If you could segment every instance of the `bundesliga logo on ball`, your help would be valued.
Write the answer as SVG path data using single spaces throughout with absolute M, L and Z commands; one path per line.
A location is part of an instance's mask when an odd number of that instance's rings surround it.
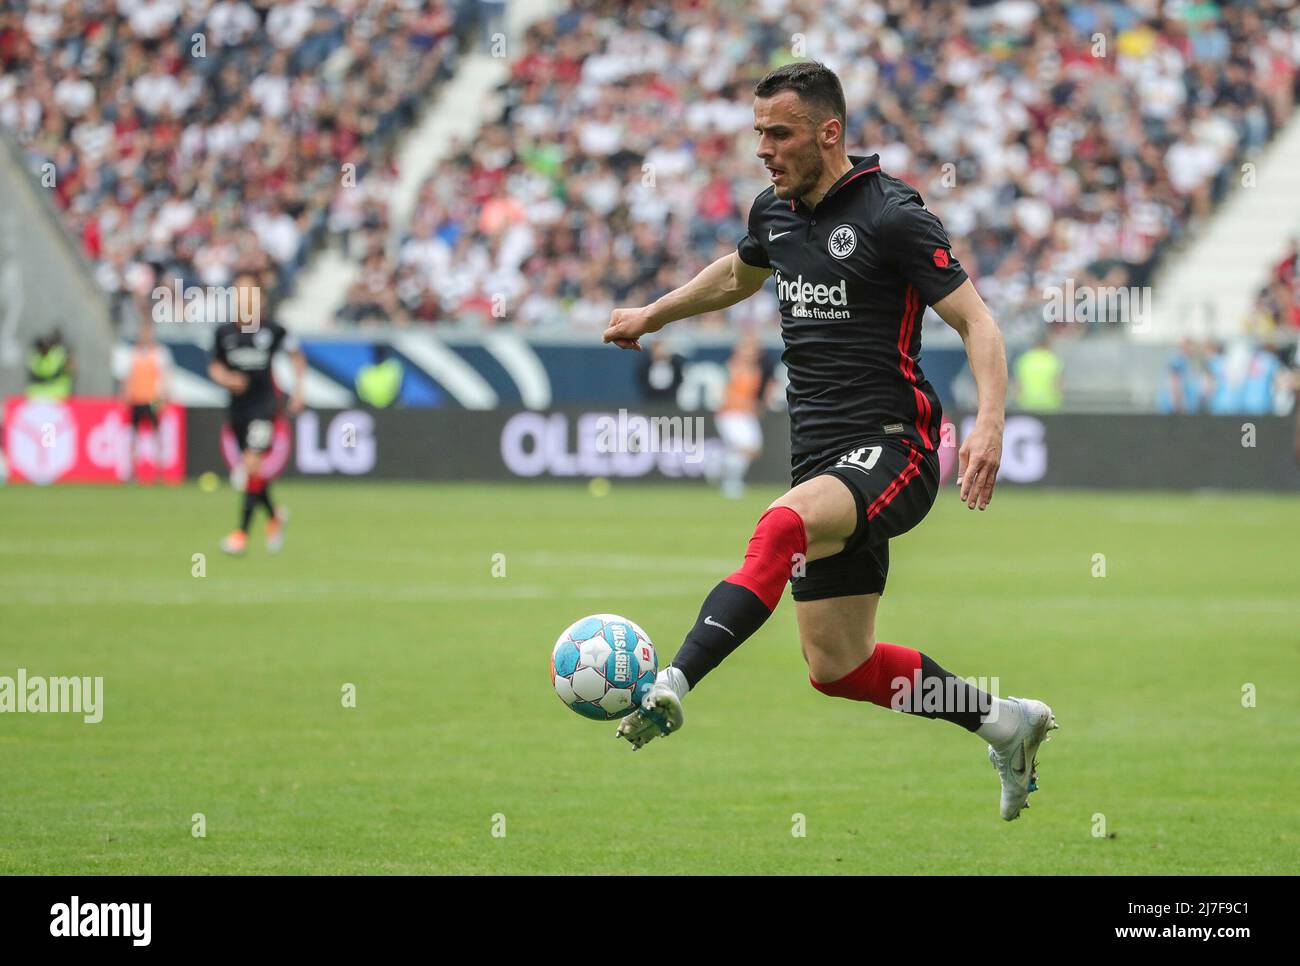
M 616 615 L 603 614 L 586 617 L 574 623 L 560 635 L 553 650 L 550 669 L 552 684 L 561 700 L 580 715 L 597 720 L 610 720 L 623 717 L 635 710 L 653 685 L 658 669 L 657 655 L 647 634 L 635 623 Z

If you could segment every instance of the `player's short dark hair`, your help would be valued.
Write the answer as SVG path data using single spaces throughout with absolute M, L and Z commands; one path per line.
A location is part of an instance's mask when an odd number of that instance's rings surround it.
M 822 115 L 820 121 L 835 116 L 843 125 L 846 121 L 846 103 L 841 84 L 836 74 L 823 64 L 815 61 L 797 61 L 785 65 L 770 72 L 759 81 L 754 92 L 757 97 L 767 98 L 786 90 L 794 91 L 799 97 Z

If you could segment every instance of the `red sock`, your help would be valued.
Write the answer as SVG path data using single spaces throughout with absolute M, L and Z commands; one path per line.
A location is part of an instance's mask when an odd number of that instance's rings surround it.
M 804 523 L 798 513 L 789 507 L 779 506 L 767 510 L 760 518 L 748 545 L 743 565 L 725 579 L 730 583 L 744 587 L 760 598 L 770 611 L 775 609 L 781 598 L 785 585 L 790 580 L 797 554 L 801 558 L 807 553 L 807 541 Z
M 879 641 L 875 646 L 872 656 L 847 675 L 835 681 L 824 683 L 809 678 L 813 687 L 825 694 L 860 701 L 867 701 L 883 707 L 902 707 L 919 675 L 921 667 L 921 653 L 911 648 Z M 905 684 L 895 684 L 900 678 Z

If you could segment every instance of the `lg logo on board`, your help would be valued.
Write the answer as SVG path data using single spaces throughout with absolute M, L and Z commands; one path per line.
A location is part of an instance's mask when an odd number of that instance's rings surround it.
M 371 472 L 375 468 L 377 448 L 372 415 L 364 411 L 348 410 L 339 413 L 330 420 L 321 440 L 320 422 L 316 412 L 305 410 L 296 418 L 296 459 L 298 471 L 305 474 L 320 474 L 341 473 L 347 475 L 361 475 Z

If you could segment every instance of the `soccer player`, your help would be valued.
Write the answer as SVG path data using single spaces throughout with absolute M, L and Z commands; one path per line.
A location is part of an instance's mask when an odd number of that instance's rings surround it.
M 243 554 L 247 547 L 247 536 L 254 511 L 260 504 L 267 512 L 266 547 L 272 553 L 282 550 L 284 525 L 288 517 L 283 508 L 276 509 L 270 497 L 270 481 L 262 476 L 263 457 L 271 447 L 278 402 L 271 361 L 278 350 L 291 353 L 295 375 L 293 391 L 288 407 L 290 414 L 300 413 L 306 368 L 305 358 L 295 339 L 279 324 L 255 317 L 250 320 L 236 318 L 223 324 L 217 329 L 209 367 L 210 378 L 231 392 L 229 423 L 242 454 L 241 460 L 246 480 L 239 526 L 221 542 L 222 550 L 233 555 Z M 243 273 L 236 278 L 234 288 L 241 306 L 260 303 L 249 295 L 257 290 L 256 278 L 250 273 Z
M 766 621 L 791 581 L 801 645 L 814 689 L 826 694 L 949 721 L 981 737 L 1001 781 L 1000 815 L 1016 819 L 1036 786 L 1037 751 L 1055 724 L 1053 711 L 1041 701 L 991 696 L 957 677 L 914 648 L 875 640 L 875 617 L 888 572 L 888 542 L 916 526 L 932 506 L 939 487 L 940 402 L 918 365 L 922 313 L 928 305 L 962 337 L 978 390 L 978 417 L 959 451 L 958 492 L 967 508 L 987 509 L 1000 463 L 1007 375 L 1004 345 L 997 325 L 954 255 L 943 227 L 913 188 L 881 170 L 877 156 L 847 156 L 844 140 L 846 105 L 838 77 L 822 64 L 798 61 L 769 73 L 756 85 L 754 106 L 757 152 L 773 183 L 755 199 L 739 247 L 648 307 L 615 309 L 602 341 L 639 351 L 639 338 L 681 318 L 725 308 L 756 293 L 773 273 L 781 308 L 792 444 L 792 487 L 762 514 L 749 541 L 743 564 L 710 592 L 670 667 L 663 669 L 639 710 L 623 719 L 617 732 L 638 749 L 658 735 L 671 735 L 683 727 L 683 697 Z

